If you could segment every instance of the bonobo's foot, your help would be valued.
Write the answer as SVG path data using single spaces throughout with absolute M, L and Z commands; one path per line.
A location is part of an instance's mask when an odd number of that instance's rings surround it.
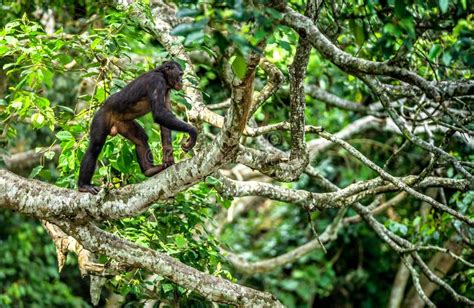
M 166 168 L 175 164 L 174 159 L 173 157 L 169 158 L 165 158 L 164 161 L 165 168 Z
M 163 163 L 168 167 L 175 164 L 174 159 L 173 152 L 173 148 L 171 147 L 166 146 L 164 147 L 163 148 Z
M 162 171 L 168 167 L 166 164 L 166 163 L 156 166 L 152 167 L 144 171 L 144 175 L 148 177 L 154 176 L 155 175 Z
M 92 185 L 82 185 L 78 187 L 78 190 L 81 192 L 88 192 L 95 195 L 100 191 L 100 187 L 99 187 Z

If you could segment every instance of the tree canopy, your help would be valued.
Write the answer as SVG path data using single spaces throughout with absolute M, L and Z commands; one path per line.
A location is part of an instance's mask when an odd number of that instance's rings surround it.
M 274 1 L 202 0 L 32 1 L 6 1 L 0 5 L 0 273 L 0 306 L 63 306 L 86 307 L 93 305 L 153 306 L 348 307 L 412 307 L 457 305 L 474 306 L 474 171 L 474 10 L 467 0 L 413 1 L 408 0 L 324 1 Z M 131 142 L 119 135 L 107 138 L 92 181 L 102 188 L 97 196 L 76 191 L 80 164 L 88 145 L 91 120 L 104 101 L 133 80 L 169 60 L 177 61 L 184 70 L 184 90 L 172 92 L 173 112 L 199 129 L 197 146 L 188 154 L 180 149 L 188 134 L 173 132 L 174 164 L 150 179 L 142 174 Z M 160 130 L 149 113 L 138 120 L 147 133 L 154 160 L 162 161 Z

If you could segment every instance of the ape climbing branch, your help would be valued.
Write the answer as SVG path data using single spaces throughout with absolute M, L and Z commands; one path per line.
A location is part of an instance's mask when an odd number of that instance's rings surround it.
M 81 272 L 92 276 L 100 287 L 102 277 L 124 269 L 139 268 L 161 276 L 213 302 L 239 306 L 278 307 L 282 305 L 272 294 L 252 289 L 195 269 L 170 256 L 142 246 L 100 229 L 97 222 L 136 216 L 148 210 L 153 203 L 174 198 L 179 193 L 211 176 L 215 179 L 214 188 L 223 196 L 236 198 L 216 232 L 245 210 L 244 198 L 286 202 L 309 212 L 335 210 L 334 218 L 321 235 L 271 258 L 254 261 L 222 248 L 222 255 L 237 271 L 250 275 L 265 273 L 293 263 L 324 245 L 335 241 L 340 230 L 352 223 L 365 223 L 381 241 L 398 254 L 412 279 L 417 293 L 426 304 L 433 305 L 419 277 L 423 275 L 438 287 L 444 289 L 456 302 L 472 305 L 472 300 L 461 295 L 431 269 L 422 258 L 419 252 L 431 250 L 446 254 L 467 266 L 473 267 L 462 255 L 437 246 L 416 245 L 377 220 L 376 216 L 409 197 L 455 219 L 456 224 L 473 227 L 472 217 L 441 199 L 430 196 L 424 192 L 429 188 L 465 192 L 473 189 L 472 163 L 461 161 L 442 148 L 451 136 L 471 150 L 474 146 L 472 132 L 464 123 L 470 110 L 442 105 L 438 102 L 446 97 L 471 95 L 474 84 L 470 82 L 438 82 L 439 87 L 416 73 L 390 63 L 371 61 L 347 53 L 322 33 L 316 24 L 320 1 L 309 1 L 306 15 L 300 14 L 282 1 L 274 1 L 272 5 L 282 16 L 274 21 L 289 27 L 301 35 L 289 69 L 289 82 L 285 81 L 283 72 L 261 52 L 251 49 L 245 57 L 245 72 L 238 76 L 232 72 L 228 55 L 222 55 L 222 77 L 231 94 L 222 103 L 206 106 L 197 85 L 197 70 L 181 41 L 170 34 L 173 24 L 182 22 L 175 17 L 176 9 L 158 0 L 150 16 L 132 1 L 119 1 L 117 8 L 128 12 L 130 17 L 164 46 L 170 56 L 186 63 L 183 68 L 176 62 L 167 62 L 153 70 L 138 77 L 120 91 L 110 96 L 96 114 L 91 126 L 89 149 L 82 162 L 78 185 L 80 192 L 25 178 L 6 170 L 0 170 L 0 208 L 11 210 L 42 220 L 57 246 L 60 269 L 69 251 L 79 255 Z M 100 190 L 90 184 L 97 158 L 107 136 L 119 134 L 133 142 L 142 173 L 151 177 L 140 183 L 109 190 Z M 379 100 L 369 106 L 343 99 L 316 86 L 304 84 L 312 49 L 346 73 L 352 74 L 365 84 Z M 353 182 L 341 189 L 311 165 L 316 158 L 333 150 L 341 151 L 349 160 L 370 169 L 374 176 L 369 180 Z M 316 102 L 356 113 L 360 117 L 333 133 L 306 124 L 307 117 L 314 114 L 307 105 L 307 96 L 314 98 Z M 383 167 L 376 164 L 374 157 L 353 145 L 355 137 L 366 132 L 377 135 L 383 133 L 406 137 L 403 145 L 395 150 Z M 408 146 L 418 147 L 431 160 L 420 172 L 399 175 L 389 169 L 393 161 Z M 258 127 L 254 115 L 276 93 L 289 96 L 289 118 Z M 135 118 L 150 112 L 162 131 L 163 163 L 156 166 L 149 155 L 148 137 Z M 192 107 L 188 114 L 191 124 L 179 119 L 171 112 L 170 91 L 182 88 Z M 183 146 L 187 152 L 194 147 L 193 157 L 174 162 L 170 129 L 185 132 L 191 137 Z M 425 118 L 425 122 L 407 121 L 404 113 L 407 101 L 414 98 L 422 102 L 415 111 Z M 284 151 L 263 135 L 272 134 L 278 135 L 289 131 L 289 151 Z M 314 190 L 291 188 L 286 183 L 305 177 L 314 182 Z M 455 177 L 434 171 L 439 160 L 439 167 L 454 166 Z M 113 260 L 113 264 L 98 264 L 95 257 L 98 253 Z M 10 167 L 21 164 L 21 157 L 38 158 L 30 153 L 10 160 Z M 453 114 L 460 115 L 450 125 L 443 125 L 442 119 Z M 396 196 L 387 201 L 382 200 L 388 192 L 397 192 Z M 350 207 L 356 212 L 355 216 L 345 217 Z M 267 42 L 263 40 L 258 47 L 264 51 Z M 362 205 L 368 197 L 373 201 L 368 205 Z M 443 142 L 434 139 L 432 134 L 438 134 Z

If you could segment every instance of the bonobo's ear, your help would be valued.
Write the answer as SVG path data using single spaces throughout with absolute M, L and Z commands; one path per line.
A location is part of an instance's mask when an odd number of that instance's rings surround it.
M 161 66 L 162 69 L 167 72 L 173 69 L 174 66 L 172 61 L 168 61 L 164 62 Z
M 182 74 L 182 70 L 180 64 L 174 61 L 165 61 L 161 67 L 168 76 L 173 76 L 177 75 Z
M 162 65 L 156 68 L 156 71 L 161 71 L 169 75 L 174 75 L 178 73 L 181 74 L 183 73 L 182 64 L 179 63 L 184 61 L 180 60 L 176 61 L 172 60 L 169 60 L 171 61 L 166 61 L 162 63 Z

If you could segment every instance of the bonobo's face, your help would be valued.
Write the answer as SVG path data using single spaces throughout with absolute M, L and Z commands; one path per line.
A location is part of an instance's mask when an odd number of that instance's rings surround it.
M 183 71 L 182 73 L 181 69 L 177 77 L 176 81 L 174 85 L 174 88 L 177 90 L 181 90 L 183 88 L 183 84 L 182 79 Z
M 183 86 L 182 82 L 182 78 L 183 72 L 180 66 L 177 62 L 171 61 L 173 62 L 170 62 L 168 67 L 166 71 L 166 75 L 168 84 L 171 88 L 173 88 L 177 90 L 181 90 Z

